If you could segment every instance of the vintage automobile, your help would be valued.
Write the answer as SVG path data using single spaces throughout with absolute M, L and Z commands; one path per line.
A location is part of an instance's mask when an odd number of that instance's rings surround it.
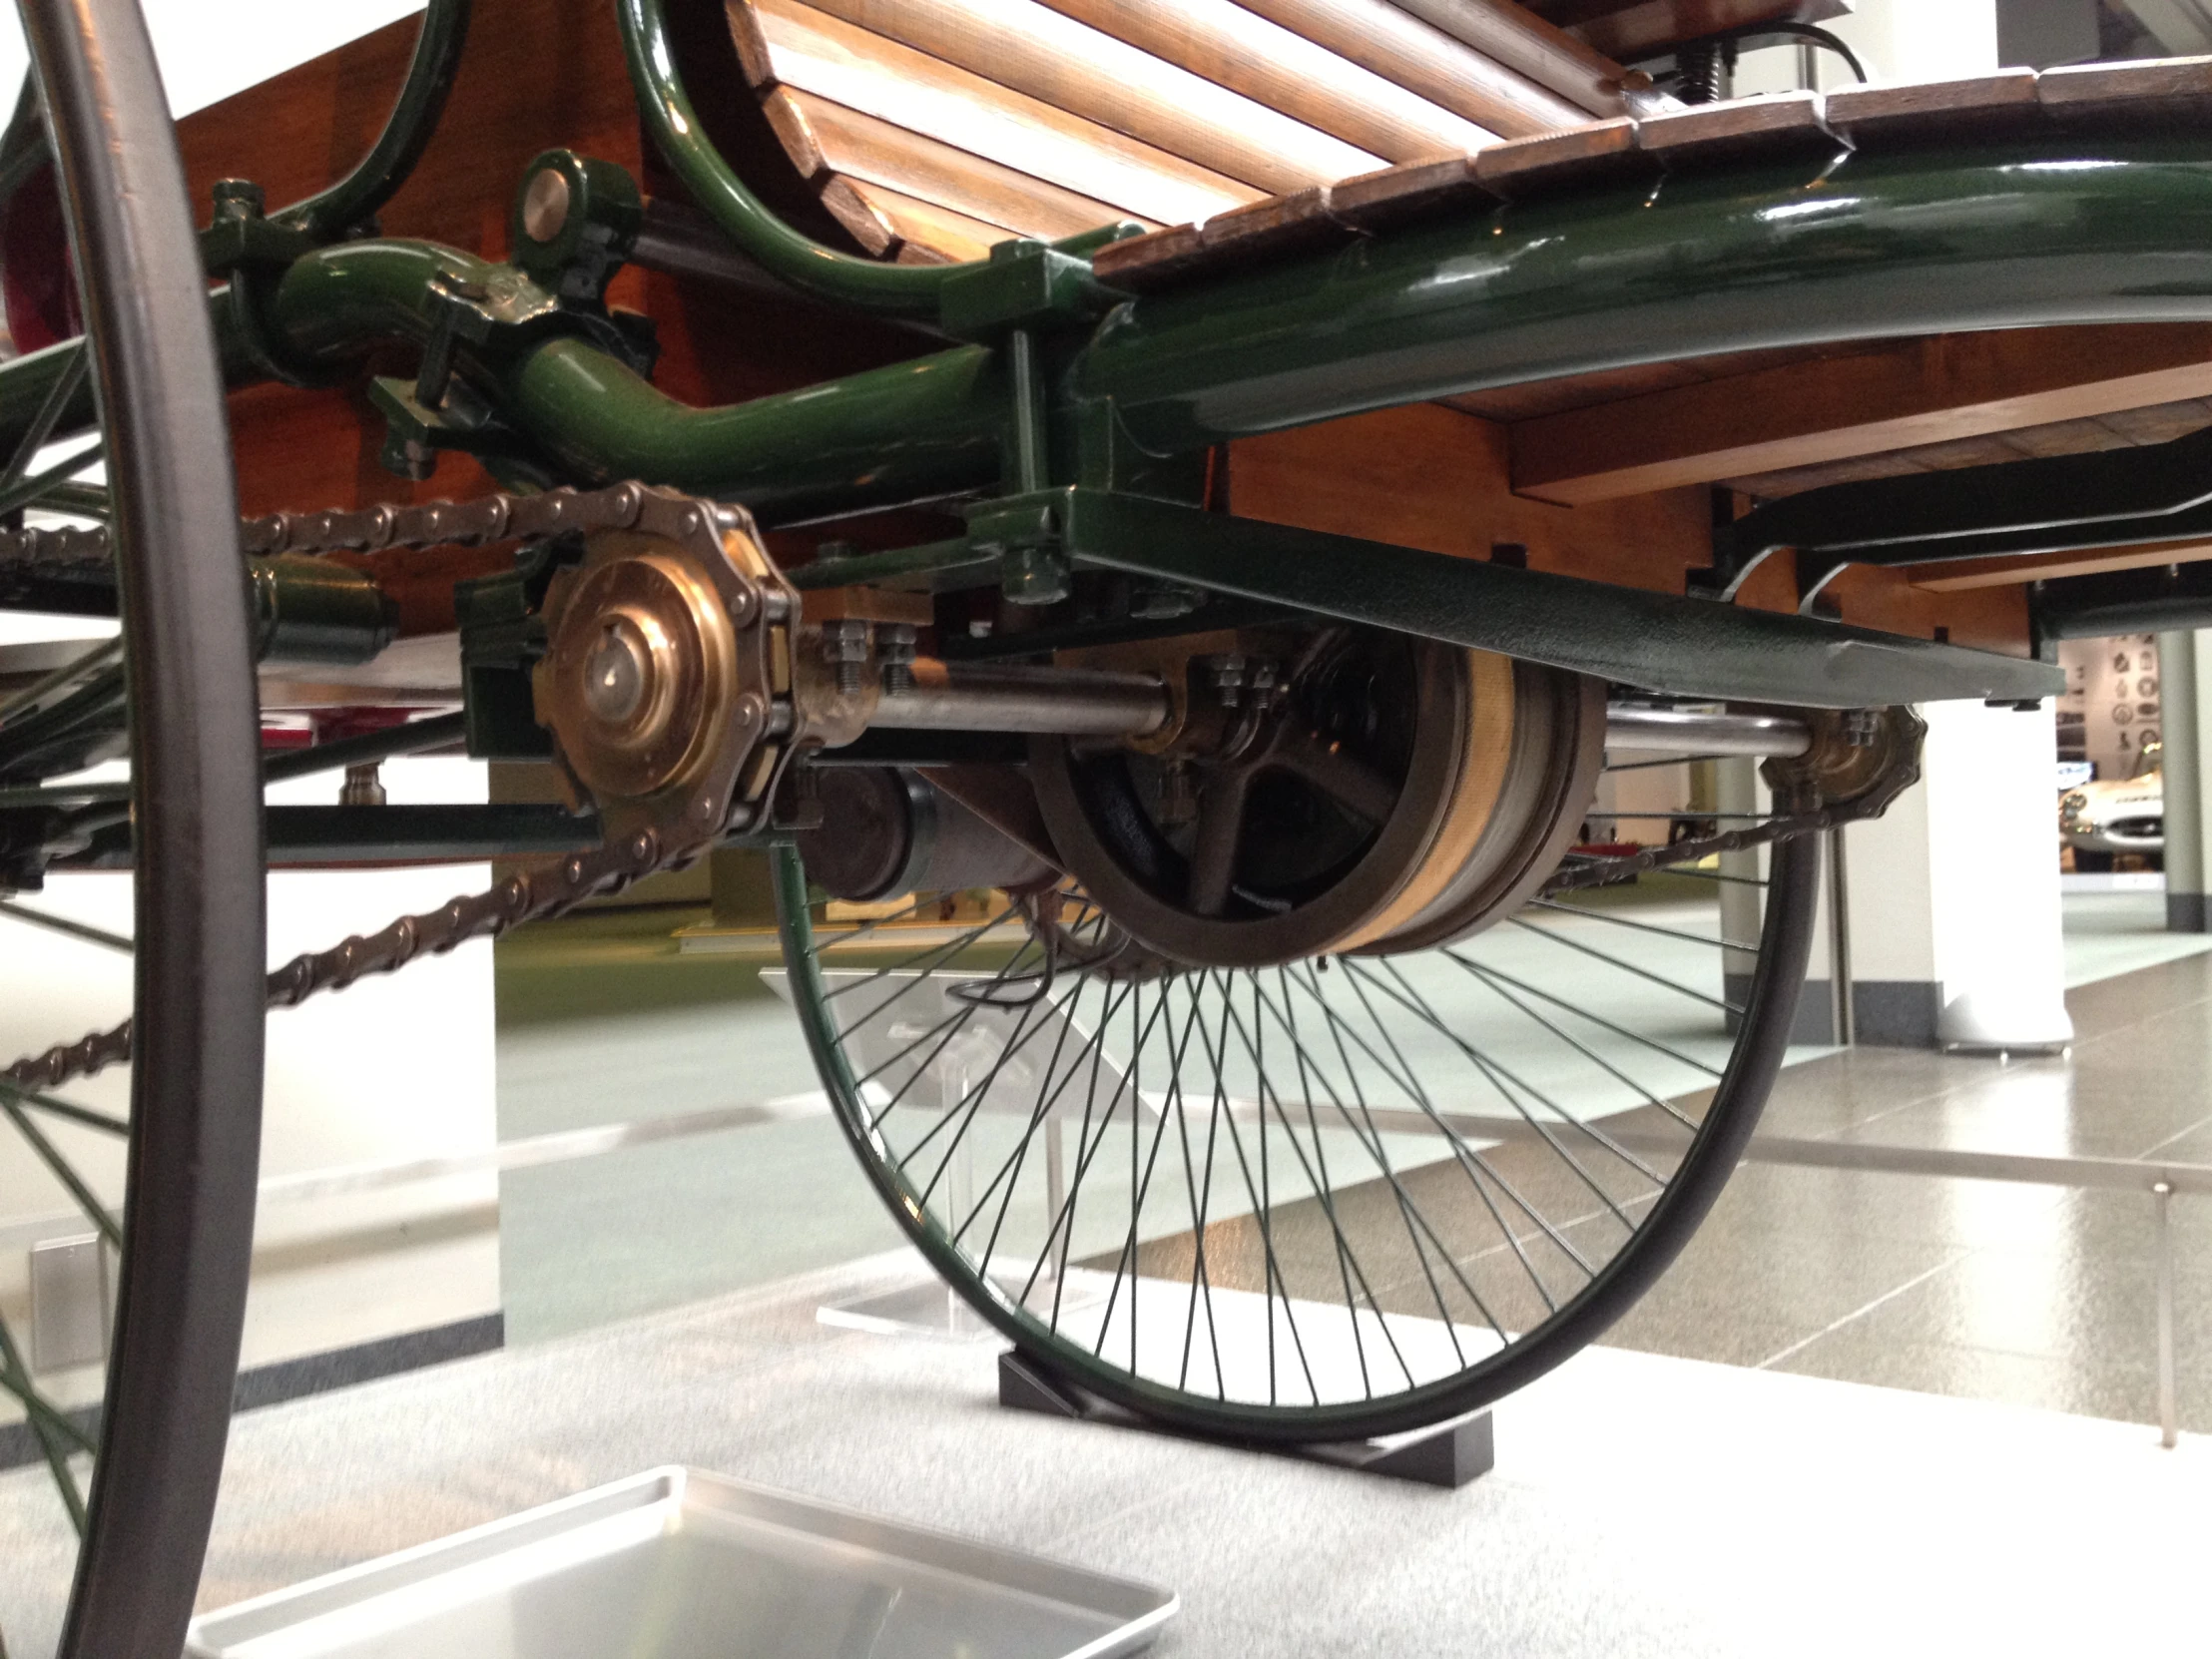
M 2063 794 L 2058 805 L 2061 838 L 2071 850 L 2074 870 L 2084 873 L 2109 872 L 2117 856 L 2142 856 L 2151 868 L 2161 867 L 2164 844 L 2163 827 L 2162 745 L 2146 740 L 2128 779 L 2090 780 Z
M 36 72 L 0 148 L 10 359 L 0 366 L 0 602 L 122 619 L 116 641 L 0 660 L 0 857 L 17 892 L 75 866 L 136 871 L 137 995 L 126 1019 L 8 1066 L 0 1110 L 122 1253 L 115 1339 L 98 1425 L 45 1399 L 8 1339 L 0 1364 L 84 1533 L 62 1652 L 172 1659 L 193 1599 L 220 1469 L 252 1238 L 263 1023 L 294 1003 L 703 857 L 755 859 L 777 901 L 788 996 L 859 1163 L 929 1261 L 1045 1374 L 1186 1429 L 1249 1439 L 1341 1439 L 1413 1428 L 1494 1399 L 1588 1344 L 1653 1282 L 1716 1201 L 1782 1063 L 1812 933 L 1821 831 L 1880 811 L 1915 775 L 1920 701 L 2049 697 L 2054 640 L 2206 621 L 2212 317 L 2212 62 L 2157 62 L 1733 101 L 1718 97 L 1735 42 L 1805 25 L 1795 5 L 1251 0 L 452 0 L 173 127 L 134 0 L 21 0 Z M 525 861 L 489 890 L 266 971 L 266 869 L 493 855 Z M 1682 756 L 1763 758 L 1732 799 L 1679 804 L 1699 833 L 1582 840 L 1604 779 Z M 380 806 L 366 769 L 391 756 L 449 750 L 557 768 L 566 806 Z M 1596 941 L 1650 926 L 1584 895 L 1660 868 L 1719 888 L 1722 929 L 1663 941 L 1705 965 L 1671 975 Z M 1647 984 L 1627 1015 L 1533 977 L 1490 946 L 1517 940 Z M 128 1145 L 128 1202 L 112 1217 L 71 1165 L 86 1135 Z M 264 783 L 322 771 L 354 778 L 337 805 L 263 807 Z M 77 1079 L 128 1064 L 128 1118 L 70 1097 Z M 1570 1073 L 1618 1092 L 1602 1116 L 1574 1109 Z M 305 721 L 328 741 L 277 751 L 263 728 Z

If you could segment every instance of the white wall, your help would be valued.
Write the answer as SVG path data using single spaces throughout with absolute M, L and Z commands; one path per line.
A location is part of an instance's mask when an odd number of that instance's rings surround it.
M 269 1022 L 263 1177 L 480 1152 L 496 1143 L 491 948 L 479 943 L 276 1015 Z M 422 1183 L 372 1194 L 262 1207 L 244 1358 L 249 1366 L 491 1313 L 499 1308 L 495 1175 Z M 142 0 L 175 113 L 190 113 L 422 8 L 413 0 Z M 8 1057 L 115 1022 L 131 1005 L 128 959 L 0 919 L 0 1048 Z M 487 884 L 488 866 L 476 864 L 340 874 L 276 873 L 270 884 L 270 959 L 273 964 Z M 36 1240 L 83 1231 L 65 1193 L 11 1130 L 0 1124 L 0 1312 L 23 1328 L 27 1247 Z M 128 874 L 61 874 L 26 902 L 127 934 L 132 924 Z M 464 761 L 399 761 L 383 769 L 393 803 L 483 802 L 485 769 Z M 121 1149 L 100 1135 L 60 1126 L 51 1138 L 111 1206 L 122 1198 Z M 112 632 L 112 624 L 0 614 L 0 643 Z M 121 1069 L 67 1089 L 68 1097 L 120 1112 L 127 1098 L 128 1070 Z M 0 81 L 11 101 L 26 61 L 12 7 L 0 22 Z M 272 793 L 273 802 L 333 802 L 336 778 L 304 780 Z M 45 1380 L 65 1399 L 88 1397 L 98 1383 L 96 1371 Z
M 395 20 L 423 10 L 423 0 L 141 0 L 174 114 L 182 116 L 237 93 Z M 28 60 L 13 6 L 0 13 L 0 80 L 10 107 Z
M 1985 73 L 1997 67 L 1996 0 L 1855 0 L 1853 14 L 1822 25 L 1851 45 L 1872 81 L 1893 83 L 1942 80 Z M 1798 88 L 1796 47 L 1748 53 L 1740 67 L 1736 88 L 1741 95 Z M 1821 89 L 1830 90 L 1853 84 L 1849 70 L 1834 54 L 1818 54 Z

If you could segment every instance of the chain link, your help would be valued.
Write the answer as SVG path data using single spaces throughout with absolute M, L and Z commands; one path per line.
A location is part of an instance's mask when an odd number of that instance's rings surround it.
M 497 936 L 525 922 L 555 917 L 597 893 L 616 891 L 701 850 L 710 836 L 673 844 L 646 829 L 587 852 L 512 875 L 485 892 L 455 898 L 436 911 L 399 917 L 375 934 L 350 937 L 329 949 L 299 955 L 268 976 L 268 1006 L 294 1006 L 319 992 L 341 988 L 366 974 L 392 972 L 425 954 L 442 954 L 473 938 Z M 644 486 L 627 483 L 587 493 L 565 488 L 529 495 L 501 493 L 474 500 L 270 515 L 241 521 L 241 548 L 249 557 L 464 545 L 629 527 L 638 520 Z M 1740 851 L 1880 814 L 1894 792 L 1876 789 L 1856 802 L 1784 814 L 1764 823 L 1622 855 L 1566 863 L 1543 884 L 1544 895 L 1605 885 L 1718 853 Z M 4 1075 L 23 1087 L 53 1087 L 130 1058 L 132 1026 L 128 1020 L 114 1028 L 15 1061 Z M 66 565 L 75 568 L 109 556 L 111 546 L 106 526 L 0 530 L 0 566 Z
M 1745 850 L 1878 815 L 1885 803 L 1869 803 L 1864 811 L 1853 811 L 1853 803 L 1784 815 L 1761 824 L 1701 837 L 1687 837 L 1663 847 L 1645 847 L 1632 854 L 1593 858 L 1565 864 L 1546 881 L 1540 891 L 1544 896 L 1618 882 L 1673 865 L 1695 862 L 1714 854 Z
M 367 974 L 393 972 L 423 955 L 444 953 L 473 938 L 495 937 L 526 922 L 554 917 L 595 895 L 618 890 L 704 850 L 712 832 L 678 840 L 646 828 L 584 852 L 515 873 L 484 892 L 456 897 L 435 911 L 400 916 L 376 933 L 352 936 L 323 951 L 302 953 L 268 975 L 268 1006 L 293 1006 L 322 991 L 340 989 Z M 638 520 L 645 487 L 627 483 L 588 493 L 564 488 L 531 495 L 497 494 L 466 503 L 443 502 L 304 514 L 279 513 L 241 521 L 242 550 L 250 556 L 469 544 L 629 527 Z M 14 1061 L 3 1075 L 23 1087 L 53 1087 L 131 1058 L 132 1021 Z M 0 565 L 63 561 L 79 565 L 111 551 L 106 527 L 0 531 Z M 719 513 L 716 503 L 700 501 L 701 511 Z

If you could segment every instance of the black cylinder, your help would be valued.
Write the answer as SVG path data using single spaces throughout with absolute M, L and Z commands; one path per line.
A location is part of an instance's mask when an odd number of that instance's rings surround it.
M 1044 883 L 1054 872 L 1031 852 L 930 784 L 922 773 L 902 768 L 831 767 L 819 772 L 822 825 L 796 836 L 809 877 L 838 900 L 873 902 L 910 892 L 950 892 L 973 888 L 1026 888 Z

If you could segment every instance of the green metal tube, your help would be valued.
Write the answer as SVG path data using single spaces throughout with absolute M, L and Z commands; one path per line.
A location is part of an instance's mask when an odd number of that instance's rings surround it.
M 865 310 L 905 316 L 934 316 L 945 276 L 965 267 L 914 267 L 883 264 L 830 250 L 788 227 L 740 181 L 710 143 L 683 86 L 667 30 L 664 0 L 618 0 L 618 13 L 637 102 L 648 133 L 696 203 L 740 249 L 780 278 L 809 293 Z
M 1078 399 L 1110 399 L 1127 433 L 1158 454 L 1371 409 L 1515 383 L 1738 350 L 1998 327 L 2212 318 L 2212 146 L 2197 138 L 1849 157 L 1836 166 L 1686 176 L 1428 223 L 1133 302 L 1109 318 L 1074 370 Z
M 824 384 L 733 405 L 699 408 L 678 402 L 587 341 L 556 335 L 502 358 L 462 353 L 462 369 L 511 423 L 559 459 L 581 482 L 637 478 L 742 502 L 770 523 L 790 522 L 863 506 L 901 503 L 996 482 L 1010 393 L 993 352 L 966 345 Z M 294 262 L 271 296 L 264 319 L 288 349 L 310 363 L 339 362 L 389 338 L 423 339 L 430 328 L 423 301 L 430 276 L 441 272 L 495 286 L 514 274 L 450 250 L 409 242 L 364 242 L 323 250 Z
M 369 221 L 407 179 L 439 123 L 466 40 L 473 0 L 428 0 L 406 79 L 378 139 L 360 163 L 337 184 L 272 217 L 306 230 L 320 241 L 342 236 Z
M 695 409 L 671 400 L 621 364 L 579 341 L 560 340 L 537 347 L 506 376 L 502 405 L 509 418 L 575 470 L 592 479 L 640 478 L 744 503 L 769 524 L 797 522 L 877 505 L 899 504 L 997 483 L 1008 399 L 1005 380 L 990 351 L 961 347 L 801 390 L 722 407 Z

